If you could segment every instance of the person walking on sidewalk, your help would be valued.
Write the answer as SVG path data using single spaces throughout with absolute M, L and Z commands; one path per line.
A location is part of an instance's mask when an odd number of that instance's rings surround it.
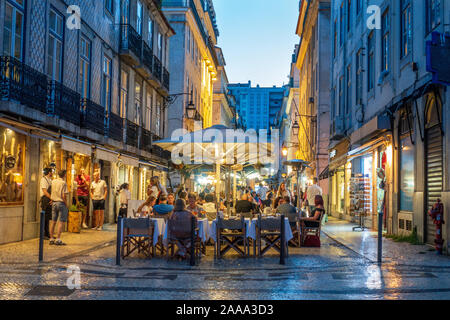
M 40 181 L 40 200 L 41 208 L 45 213 L 45 218 L 44 233 L 44 237 L 50 239 L 49 224 L 52 217 L 51 189 L 52 179 L 52 169 L 48 168 L 44 168 L 43 172 L 43 176 Z
M 94 174 L 94 180 L 91 185 L 91 197 L 93 201 L 94 218 L 95 222 L 93 230 L 101 231 L 103 227 L 104 219 L 104 215 L 105 205 L 108 193 L 106 181 L 100 179 L 100 172 L 96 171 Z
M 82 228 L 87 229 L 88 227 L 86 223 L 87 213 L 89 209 L 88 202 L 89 204 L 89 189 L 90 179 L 89 175 L 85 174 L 85 169 L 81 169 L 75 180 L 76 180 L 77 186 L 77 192 L 76 190 L 77 197 L 77 204 L 82 204 Z
M 58 178 L 52 181 L 51 188 L 52 214 L 52 219 L 50 222 L 50 245 L 66 245 L 61 240 L 61 235 L 64 225 L 67 221 L 68 217 L 67 194 L 69 193 L 68 191 L 67 184 L 65 180 L 66 176 L 66 170 L 63 170 L 58 173 Z M 54 237 L 54 230 L 57 223 L 57 238 Z
M 121 187 L 120 189 L 119 196 L 120 208 L 119 212 L 119 216 L 123 218 L 127 218 L 128 212 L 128 201 L 131 200 L 131 194 L 129 190 L 129 185 L 128 183 L 124 183 Z

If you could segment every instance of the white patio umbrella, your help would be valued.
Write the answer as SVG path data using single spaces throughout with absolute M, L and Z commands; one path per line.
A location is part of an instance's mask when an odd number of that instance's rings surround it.
M 179 163 L 181 162 L 186 165 L 199 164 L 216 164 L 217 181 L 220 182 L 220 166 L 226 166 L 230 170 L 233 165 L 266 164 L 271 164 L 278 159 L 278 155 L 271 153 L 277 153 L 275 144 L 263 140 L 257 135 L 256 131 L 246 131 L 231 129 L 222 125 L 217 125 L 209 128 L 187 133 L 167 139 L 154 142 L 154 144 L 165 150 L 172 152 L 172 160 Z M 226 198 L 229 200 L 229 191 Z M 216 184 L 216 190 L 218 190 L 218 184 Z

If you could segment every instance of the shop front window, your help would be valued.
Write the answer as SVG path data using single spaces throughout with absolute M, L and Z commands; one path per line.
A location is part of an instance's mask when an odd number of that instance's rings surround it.
M 413 145 L 409 136 L 400 140 L 400 146 L 400 191 L 399 199 L 400 205 L 400 210 L 404 211 L 413 212 L 413 207 L 414 179 L 414 149 Z
M 9 205 L 19 205 L 23 204 L 24 165 L 25 155 L 25 136 L 17 133 L 7 128 L 0 127 L 0 196 L 0 206 Z

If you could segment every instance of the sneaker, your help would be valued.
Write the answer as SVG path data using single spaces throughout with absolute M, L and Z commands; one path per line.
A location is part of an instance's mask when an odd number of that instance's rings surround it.
M 54 245 L 56 240 L 55 239 L 51 239 L 49 243 L 50 245 Z
M 60 246 L 64 246 L 67 245 L 60 240 L 57 240 L 55 243 L 55 245 Z
M 97 230 L 98 227 L 93 227 L 92 230 Z
M 88 227 L 84 222 L 82 225 L 83 230 L 84 229 L 88 229 Z
M 104 230 L 103 229 L 103 227 L 99 227 L 95 230 L 100 231 Z

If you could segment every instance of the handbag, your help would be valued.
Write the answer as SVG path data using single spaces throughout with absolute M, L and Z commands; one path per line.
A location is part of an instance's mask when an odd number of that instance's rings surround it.
M 304 241 L 303 247 L 321 247 L 321 244 L 320 237 L 315 235 L 307 235 Z
M 43 195 L 40 200 L 41 208 L 45 212 L 50 205 L 51 199 L 44 195 Z M 51 193 L 51 185 L 47 188 L 47 191 L 50 195 Z

